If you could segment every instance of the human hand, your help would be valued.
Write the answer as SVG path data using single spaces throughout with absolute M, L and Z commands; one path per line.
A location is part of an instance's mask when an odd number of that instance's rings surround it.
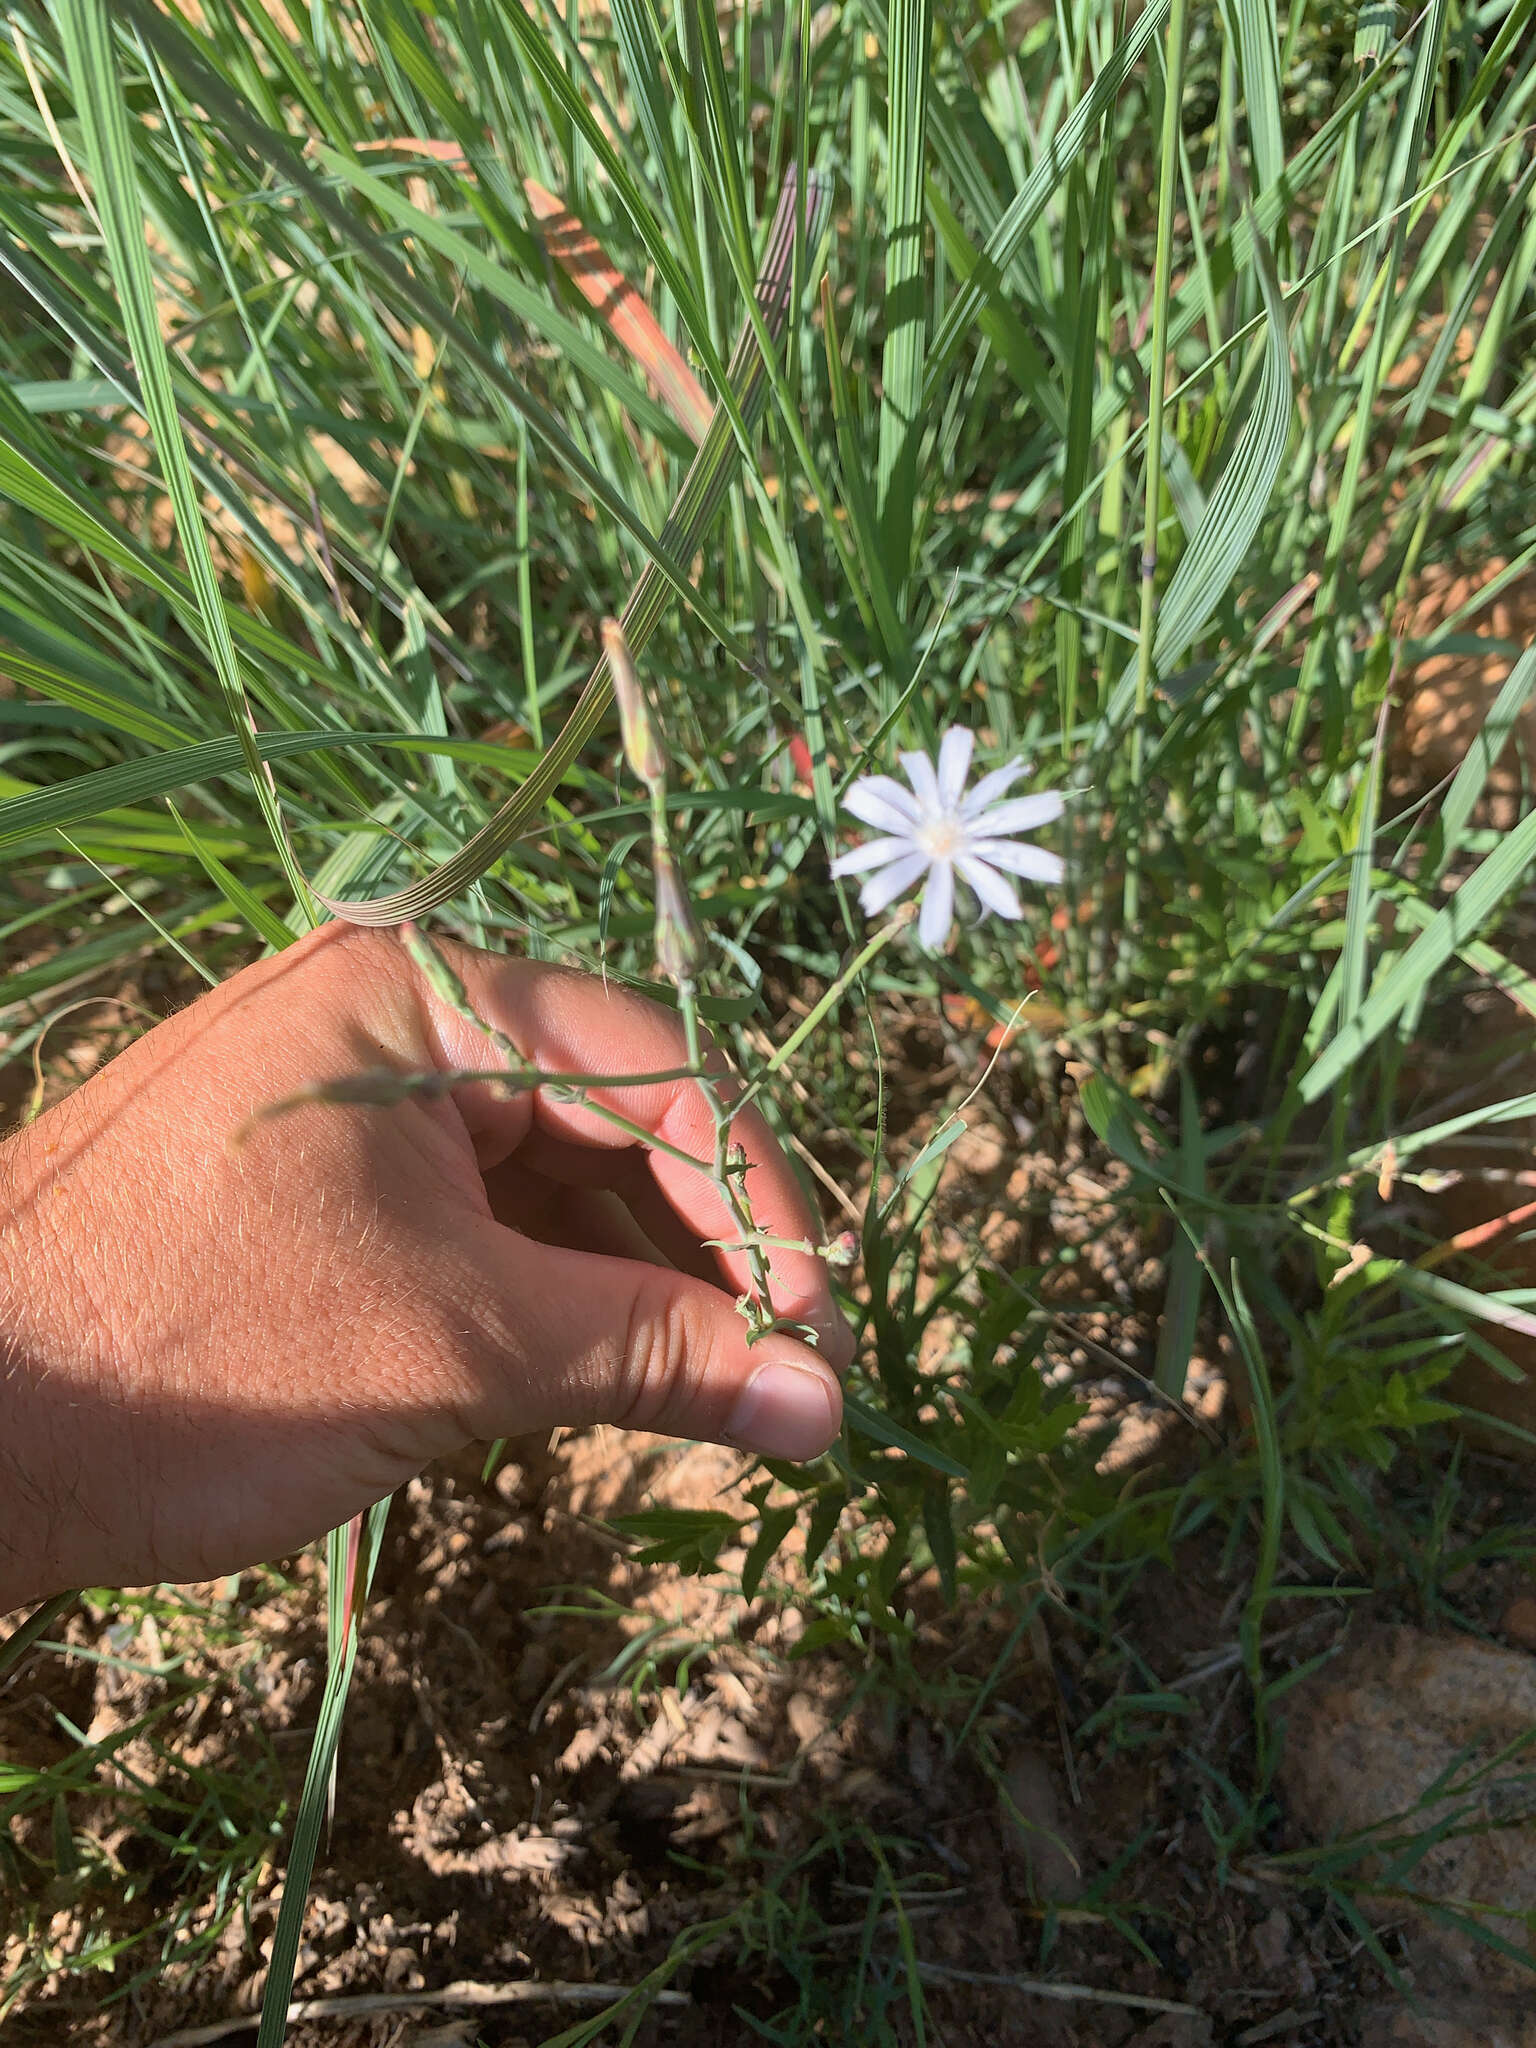
M 68 1587 L 203 1578 L 294 1550 L 469 1442 L 597 1421 L 723 1441 L 794 1460 L 817 1455 L 836 1437 L 851 1336 L 833 1304 L 824 1261 L 808 1250 L 769 1252 L 776 1313 L 819 1332 L 819 1353 L 778 1331 L 752 1345 L 736 1299 L 748 1287 L 745 1257 L 700 1248 L 734 1231 L 716 1187 L 693 1167 L 632 1141 L 581 1101 L 472 1083 L 382 1109 L 316 1104 L 252 1124 L 248 1120 L 307 1085 L 389 1067 L 402 1072 L 500 1067 L 487 1036 L 433 991 L 396 935 L 330 924 L 165 1021 L 0 1150 L 7 1216 L 0 1226 L 0 1454 L 13 1505 L 0 1527 L 0 1610 Z M 686 1064 L 679 1020 L 643 997 L 567 970 L 444 946 L 476 1009 L 545 1072 L 650 1074 Z M 745 1184 L 759 1230 L 780 1240 L 815 1240 L 816 1227 L 766 1122 L 749 1106 L 732 1127 L 751 1164 Z M 710 1157 L 714 1127 L 699 1087 L 687 1080 L 591 1090 L 589 1095 L 692 1158 Z

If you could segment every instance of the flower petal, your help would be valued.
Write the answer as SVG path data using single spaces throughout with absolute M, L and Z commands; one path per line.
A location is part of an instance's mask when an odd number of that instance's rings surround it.
M 1026 772 L 1027 765 L 1022 757 L 1015 757 L 1006 764 L 982 777 L 960 805 L 961 816 L 967 820 L 972 820 L 990 804 L 1002 797 L 1006 790 Z
M 907 832 L 919 819 L 918 807 L 912 795 L 890 776 L 877 775 L 860 778 L 850 785 L 843 798 L 843 807 L 861 821 L 885 832 Z
M 908 889 L 920 876 L 929 864 L 929 856 L 920 852 L 910 852 L 894 860 L 864 884 L 860 894 L 861 905 L 866 915 L 878 915 Z
M 993 868 L 971 855 L 961 855 L 955 863 L 960 874 L 986 909 L 1004 918 L 1019 919 L 1024 914 L 1017 893 L 1009 882 Z
M 959 804 L 970 767 L 975 740 L 969 729 L 956 726 L 948 729 L 943 736 L 938 757 L 937 782 L 943 805 L 946 810 L 954 810 Z
M 900 762 L 916 794 L 920 815 L 931 817 L 939 815 L 944 807 L 933 763 L 923 753 L 914 752 L 900 754 Z
M 910 840 L 904 837 L 887 836 L 876 838 L 836 858 L 831 865 L 831 874 L 835 878 L 856 874 L 887 864 L 912 850 Z
M 923 895 L 918 934 L 923 945 L 931 951 L 938 951 L 948 935 L 953 918 L 954 896 L 954 872 L 952 864 L 946 860 L 934 860 Z
M 1007 839 L 987 839 L 972 840 L 966 849 L 968 856 L 1027 879 L 1049 885 L 1059 885 L 1065 876 L 1065 864 L 1059 856 L 1031 843 Z
M 991 837 L 1027 832 L 1060 818 L 1065 808 L 1064 798 L 1057 792 L 1044 792 L 992 805 L 984 813 L 969 817 L 967 822 L 975 832 Z

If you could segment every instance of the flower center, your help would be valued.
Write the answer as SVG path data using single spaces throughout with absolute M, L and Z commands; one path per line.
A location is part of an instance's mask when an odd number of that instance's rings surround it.
M 933 859 L 944 860 L 953 859 L 962 847 L 965 832 L 960 822 L 951 816 L 942 816 L 924 823 L 914 835 L 917 845 Z

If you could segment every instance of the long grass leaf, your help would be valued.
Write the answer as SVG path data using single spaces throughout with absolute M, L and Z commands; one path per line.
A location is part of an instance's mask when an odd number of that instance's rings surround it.
M 899 1425 L 861 1399 L 845 1393 L 843 1403 L 847 1427 L 886 1447 L 900 1449 L 916 1462 L 931 1469 L 962 1480 L 969 1478 L 966 1467 Z
M 144 214 L 126 112 L 114 62 L 111 34 L 104 0 L 62 0 L 60 19 L 98 210 L 157 453 L 167 487 L 207 646 L 267 824 L 298 903 L 307 902 L 305 883 L 290 848 L 274 782 L 254 742 L 254 725 L 187 455 L 157 313 L 154 281 L 146 246 Z
M 1287 318 L 1278 280 L 1264 240 L 1255 230 L 1253 244 L 1267 321 L 1263 357 L 1253 412 L 1243 428 L 1237 448 L 1207 502 L 1203 518 L 1179 562 L 1159 606 L 1153 659 L 1159 674 L 1168 674 L 1188 651 L 1214 615 L 1248 553 L 1270 501 L 1285 452 L 1293 415 L 1293 392 Z
M 1311 1103 L 1327 1092 L 1361 1056 L 1400 1017 L 1407 1006 L 1454 955 L 1478 936 L 1483 926 L 1536 862 L 1536 815 L 1530 815 L 1509 832 L 1378 981 L 1347 1028 L 1339 1032 L 1300 1081 L 1301 1100 Z
M 887 583 L 900 604 L 911 558 L 919 442 L 924 418 L 924 384 L 929 292 L 925 247 L 924 182 L 932 34 L 932 0 L 891 0 L 888 54 L 884 331 L 875 500 Z
M 17 844 L 59 827 L 71 827 L 156 797 L 239 774 L 246 755 L 239 739 L 229 737 L 164 751 L 76 776 L 62 783 L 19 788 L 13 778 L 2 778 L 11 792 L 0 799 L 0 847 Z M 259 733 L 255 744 L 264 762 L 324 751 L 379 747 L 447 757 L 501 770 L 519 757 L 503 746 L 415 732 L 331 732 Z
M 214 886 L 220 890 L 231 907 L 273 950 L 283 950 L 294 941 L 295 935 L 261 898 L 214 853 L 204 837 L 171 805 L 169 809 L 189 849 Z
M 470 887 L 536 820 L 572 761 L 597 729 L 612 695 L 607 655 L 602 653 L 562 730 L 547 748 L 532 776 L 462 848 L 421 879 L 382 898 L 366 900 L 319 899 L 337 916 L 360 924 L 387 925 L 422 915 Z M 662 532 L 662 541 L 684 558 L 691 556 L 724 498 L 739 463 L 740 451 L 726 407 L 717 409 Z M 792 168 L 770 231 L 757 284 L 757 306 L 772 345 L 781 338 L 790 317 L 791 266 L 800 201 Z M 768 378 L 755 327 L 750 320 L 742 329 L 729 366 L 728 381 L 743 420 L 755 422 L 766 398 Z M 643 649 L 661 616 L 667 591 L 653 563 L 646 564 L 619 618 L 626 640 L 636 655 Z M 806 241 L 813 246 L 825 225 L 831 190 L 815 176 L 804 207 Z
M 1083 225 L 1080 267 L 1068 281 L 1068 296 L 1076 342 L 1068 366 L 1069 395 L 1064 454 L 1062 496 L 1068 511 L 1063 532 L 1058 576 L 1062 603 L 1056 614 L 1057 694 L 1063 733 L 1075 729 L 1083 654 L 1082 602 L 1090 507 L 1089 475 L 1093 444 L 1093 419 L 1098 367 L 1098 341 L 1104 268 L 1111 247 L 1115 162 L 1112 150 L 1102 150 L 1089 205 L 1075 210 Z
M 1199 1322 L 1206 1265 L 1199 1240 L 1190 1227 L 1177 1227 L 1167 1261 L 1167 1289 L 1156 1348 L 1153 1376 L 1155 1386 L 1175 1401 L 1182 1401 Z M 1203 1201 L 1206 1188 L 1206 1165 L 1198 1092 L 1187 1071 L 1181 1075 L 1180 1112 L 1181 1133 L 1180 1158 L 1182 1176 Z
M 1340 1028 L 1347 1028 L 1364 999 L 1367 984 L 1369 935 L 1377 898 L 1372 885 L 1380 793 L 1385 761 L 1386 709 L 1378 719 L 1375 742 L 1358 797 L 1359 810 L 1350 857 L 1350 878 L 1347 892 L 1344 941 L 1339 961 L 1340 985 L 1337 1013 Z
M 347 1693 L 356 1659 L 358 1614 L 355 1608 L 340 1640 L 333 1641 L 285 1876 L 262 2005 L 256 2048 L 282 2048 L 315 1854 L 326 1814 Z M 364 1593 L 371 1583 L 390 1503 L 387 1499 L 368 1510 L 357 1568 L 358 1581 Z
M 1239 52 L 1239 65 L 1243 88 L 1243 113 L 1246 119 L 1256 189 L 1263 190 L 1277 183 L 1284 173 L 1284 136 L 1274 0 L 1224 0 L 1223 14 L 1229 14 Z
M 1087 140 L 1113 102 L 1127 76 L 1167 19 L 1170 0 L 1153 0 L 1111 54 L 1089 90 L 1062 125 L 1049 150 L 1035 164 L 984 244 L 980 263 L 949 304 L 926 359 L 926 392 L 932 399 L 985 298 L 1000 290 L 1003 276 L 1071 164 L 1080 157 Z
M 855 601 L 868 606 L 875 629 L 880 633 L 888 659 L 902 644 L 904 638 L 879 541 L 874 501 L 866 472 L 867 450 L 841 351 L 834 300 L 829 279 L 824 277 L 821 299 L 829 378 L 829 393 L 841 467 L 843 495 L 858 557 L 868 570 L 868 592 L 860 581 L 854 584 Z
M 1437 880 L 1460 847 L 1493 768 L 1508 746 L 1536 689 L 1536 647 L 1531 647 L 1516 661 L 1465 754 L 1442 804 L 1428 866 Z

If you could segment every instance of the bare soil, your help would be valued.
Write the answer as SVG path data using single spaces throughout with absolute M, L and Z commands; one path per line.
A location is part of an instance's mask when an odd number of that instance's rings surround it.
M 1219 1779 L 1252 1780 L 1251 1717 L 1234 1634 L 1247 1560 L 1224 1561 L 1214 1534 L 1145 1569 L 1110 1621 L 1062 1608 L 1021 1636 L 1003 1605 L 948 1614 L 932 1585 L 915 1587 L 917 1682 L 899 1690 L 844 1655 L 793 1656 L 802 1618 L 793 1600 L 744 1603 L 717 1583 L 635 1566 L 598 1519 L 650 1505 L 719 1506 L 741 1476 L 733 1453 L 596 1430 L 555 1444 L 524 1443 L 488 1482 L 471 1458 L 417 1481 L 396 1504 L 367 1621 L 341 1758 L 334 1828 L 318 1860 L 297 1990 L 306 1999 L 392 1993 L 392 2010 L 295 2023 L 295 2048 L 464 2041 L 534 2045 L 590 2013 L 569 1988 L 547 2005 L 413 2012 L 409 1993 L 454 1984 L 636 1985 L 687 1929 L 729 1914 L 794 1858 L 824 1846 L 781 1891 L 814 1906 L 815 1938 L 800 1958 L 833 2040 L 861 2009 L 848 1990 L 862 1944 L 870 1947 L 865 2013 L 885 2007 L 891 2041 L 914 2039 L 900 1992 L 903 1938 L 928 1970 L 933 2036 L 950 2043 L 1112 2048 L 1277 2042 L 1345 2048 L 1389 1989 L 1354 1929 L 1319 1893 L 1266 1878 L 1263 1856 L 1293 1839 L 1278 1805 L 1249 1850 L 1218 1870 Z M 122 1770 L 257 1769 L 268 1745 L 295 1801 L 324 1669 L 319 1575 L 300 1560 L 286 1589 L 253 1575 L 236 1639 L 210 1651 L 203 1628 L 146 1624 L 132 1642 L 81 1612 L 68 1625 L 69 1642 L 138 1665 L 161 1664 L 185 1647 L 201 1668 L 153 1753 L 142 1741 L 117 1753 Z M 271 1869 L 209 1958 L 110 2005 L 112 1979 L 57 1975 L 11 2014 L 8 2039 L 129 2048 L 255 2007 L 280 1886 Z M 184 1682 L 35 1652 L 0 1694 L 0 1742 L 11 1761 L 55 1762 L 69 1747 L 59 1712 L 101 1743 Z M 694 2048 L 753 2040 L 796 1995 L 778 1958 L 736 1928 L 707 1944 L 672 1982 L 681 2000 L 642 2024 L 640 2042 Z M 1275 1672 L 1328 1648 L 1345 1625 L 1341 1601 L 1275 1609 Z M 1457 1590 L 1464 1618 L 1519 1645 L 1521 1585 L 1492 1565 Z M 953 1680 L 995 1674 L 977 1745 L 957 1757 L 952 1740 L 966 1709 Z M 865 1926 L 879 1855 L 904 1888 L 907 1928 L 888 1910 Z M 1494 1523 L 1536 1505 L 1491 1467 L 1479 1495 Z M 170 1868 L 112 1917 L 124 1933 L 166 1906 Z M 128 1829 L 112 1846 L 122 1868 L 150 1862 Z M 105 1765 L 94 1827 L 109 1837 L 114 1809 Z M 1413 1609 L 1405 1591 L 1370 1603 L 1384 1619 Z M 1043 1978 L 1069 1989 L 1050 1999 L 1023 1988 Z M 594 1591 L 615 1605 L 578 1615 Z M 52 1934 L 68 1946 L 68 1906 Z

